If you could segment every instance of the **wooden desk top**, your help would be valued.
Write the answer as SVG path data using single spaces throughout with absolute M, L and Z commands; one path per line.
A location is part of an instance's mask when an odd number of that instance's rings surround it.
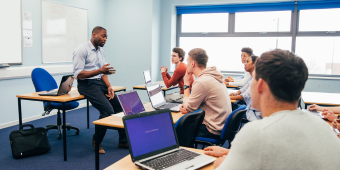
M 301 97 L 302 95 L 303 102 L 306 104 L 312 104 L 325 105 L 329 105 L 340 106 L 340 94 L 338 93 L 331 93 L 313 92 L 302 92 Z
M 120 128 L 124 128 L 123 121 L 122 122 L 122 117 L 120 117 L 112 115 L 108 117 L 94 121 L 93 124 L 97 125 L 101 125 L 111 127 Z M 172 114 L 174 124 L 175 123 L 184 115 L 180 112 L 171 112 Z M 147 112 L 156 110 L 152 107 L 151 102 L 144 104 L 144 106 Z
M 227 85 L 226 86 L 226 87 L 231 88 L 238 88 L 240 86 Z
M 59 96 L 39 96 L 38 94 L 43 92 L 28 93 L 30 94 L 28 94 L 16 95 L 17 98 L 32 99 L 44 101 L 49 101 L 62 102 L 66 102 L 81 99 L 85 98 L 84 97 L 83 95 L 80 95 L 77 89 L 77 87 L 72 87 L 71 91 L 67 94 L 66 94 Z M 114 91 L 118 91 L 126 89 L 126 87 L 120 86 L 112 86 L 112 87 Z
M 128 155 L 127 156 L 118 161 L 110 166 L 104 169 L 105 170 L 118 170 L 116 169 L 123 170 L 140 170 L 140 168 L 139 168 L 132 162 L 131 157 L 132 156 Z M 200 170 L 214 170 L 213 163 L 210 164 L 204 167 L 200 168 Z M 187 149 L 189 149 L 196 152 L 205 154 L 204 153 L 204 151 L 199 149 L 189 148 Z
M 146 89 L 145 84 L 143 84 L 141 85 L 133 86 L 133 89 Z M 178 88 L 178 86 L 173 86 L 169 88 L 164 87 L 164 88 L 161 89 L 164 91 L 172 89 Z M 158 81 L 159 84 L 164 84 L 164 82 L 162 81 Z

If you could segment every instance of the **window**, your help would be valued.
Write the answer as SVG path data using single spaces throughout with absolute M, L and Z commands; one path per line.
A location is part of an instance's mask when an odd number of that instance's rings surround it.
M 298 1 L 297 3 L 293 2 L 258 4 L 243 4 L 212 6 L 178 7 L 177 24 L 177 46 L 183 48 L 187 53 L 194 48 L 202 48 L 206 50 L 209 57 L 208 66 L 216 66 L 218 70 L 230 72 L 244 72 L 244 66 L 241 62 L 241 49 L 244 47 L 249 47 L 253 49 L 255 55 L 259 56 L 264 52 L 277 48 L 293 51 L 304 60 L 309 70 L 309 74 L 314 75 L 327 77 L 340 76 L 340 22 L 336 22 L 336 16 L 340 16 L 340 1 Z M 171 71 L 174 71 L 174 66 L 171 64 Z
M 182 17 L 182 32 L 228 32 L 228 13 L 216 13 L 218 14 L 212 13 L 214 14 L 183 14 Z
M 291 11 L 270 11 L 268 12 L 249 12 L 235 13 L 235 32 L 290 32 L 291 18 Z

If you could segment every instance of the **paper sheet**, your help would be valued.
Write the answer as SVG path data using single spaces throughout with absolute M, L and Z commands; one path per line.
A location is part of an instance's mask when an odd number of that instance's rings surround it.
M 31 12 L 27 12 L 23 11 L 23 29 L 32 29 L 32 14 Z

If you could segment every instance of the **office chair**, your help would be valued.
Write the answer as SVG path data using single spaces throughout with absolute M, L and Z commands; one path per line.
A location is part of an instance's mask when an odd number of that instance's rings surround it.
M 36 68 L 32 71 L 31 75 L 32 81 L 37 92 L 43 91 L 47 91 L 58 88 L 58 86 L 54 78 L 45 70 L 41 68 Z M 41 115 L 43 116 L 47 115 L 54 109 L 58 109 L 57 116 L 57 124 L 53 124 L 49 125 L 46 126 L 46 131 L 50 130 L 51 129 L 58 129 L 59 135 L 58 134 L 58 139 L 60 140 L 62 136 L 62 131 L 61 114 L 60 110 L 62 110 L 62 103 L 50 102 L 44 102 L 43 104 L 45 112 Z M 67 102 L 69 103 L 65 103 L 65 110 L 68 110 L 76 108 L 80 105 L 78 102 Z M 67 123 L 66 126 L 67 130 L 73 129 L 77 130 L 76 135 L 80 134 L 79 133 L 79 128 L 74 127 Z
M 187 114 L 183 116 L 176 122 L 175 126 L 176 132 L 180 146 L 189 147 L 193 147 L 194 141 L 198 134 L 200 126 L 202 123 L 205 115 L 205 111 L 201 109 L 198 110 Z
M 243 105 L 241 106 L 230 114 L 227 119 L 221 133 L 220 138 L 221 139 L 217 139 L 202 137 L 196 137 L 195 142 L 196 147 L 197 149 L 197 144 L 201 144 L 203 145 L 202 148 L 203 149 L 205 145 L 211 146 L 215 146 L 216 145 L 220 146 L 224 145 L 224 144 L 227 139 L 229 143 L 228 150 L 231 146 L 231 143 L 239 130 L 241 123 L 242 118 L 246 112 L 246 107 L 247 106 Z

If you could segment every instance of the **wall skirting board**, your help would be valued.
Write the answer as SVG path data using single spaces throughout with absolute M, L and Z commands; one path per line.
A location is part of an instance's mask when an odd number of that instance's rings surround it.
M 40 119 L 52 116 L 57 114 L 57 110 L 55 110 L 53 111 L 49 113 L 51 114 L 43 116 L 39 115 L 23 119 L 22 122 L 24 123 Z M 19 124 L 19 120 L 15 120 L 17 121 L 7 122 L 9 123 L 0 124 L 0 129 L 1 129 L 17 125 Z M 73 109 L 72 110 L 80 109 L 81 108 L 86 107 L 87 104 L 86 103 L 84 104 L 80 104 L 77 108 Z M 89 106 L 91 106 L 91 103 L 89 103 Z M 72 111 L 70 110 L 68 110 L 68 111 Z
M 68 74 L 68 73 L 72 74 L 73 72 L 73 65 L 50 65 L 46 66 L 31 66 L 13 67 L 1 68 L 0 71 L 0 80 L 8 79 L 12 79 L 21 78 L 31 77 L 31 73 L 33 69 L 38 67 L 46 70 L 52 75 Z

